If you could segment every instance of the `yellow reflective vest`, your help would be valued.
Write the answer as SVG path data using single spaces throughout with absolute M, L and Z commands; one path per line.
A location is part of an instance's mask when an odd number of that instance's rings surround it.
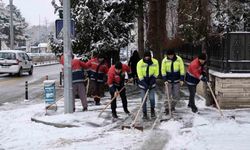
M 177 83 L 181 80 L 182 81 L 184 81 L 185 69 L 183 61 L 181 57 L 176 55 L 174 56 L 176 56 L 173 62 L 172 60 L 171 60 L 166 57 L 162 60 L 161 72 L 164 80 L 169 82 L 170 83 Z
M 153 58 L 151 58 L 152 62 L 153 62 L 150 66 L 141 59 L 137 64 L 137 74 L 140 81 L 139 82 L 139 87 L 145 89 L 145 86 L 143 85 L 148 84 L 146 85 L 153 87 L 151 88 L 155 87 L 155 83 L 157 76 L 158 78 L 159 72 L 159 64 L 157 60 Z M 148 69 L 148 75 L 147 72 L 147 67 Z

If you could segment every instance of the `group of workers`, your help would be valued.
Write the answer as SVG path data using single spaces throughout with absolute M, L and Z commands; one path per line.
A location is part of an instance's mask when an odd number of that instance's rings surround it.
M 160 69 L 163 80 L 168 89 L 167 95 L 168 93 L 172 101 L 170 110 L 174 112 L 177 101 L 180 99 L 180 88 L 185 82 L 187 85 L 190 93 L 188 107 L 190 107 L 192 112 L 196 113 L 198 109 L 195 104 L 195 99 L 196 87 L 200 80 L 207 82 L 207 78 L 204 66 L 206 62 L 206 54 L 202 53 L 190 63 L 186 71 L 182 58 L 175 53 L 173 49 L 168 49 L 159 69 L 159 61 L 152 57 L 151 51 L 145 51 L 142 59 L 140 59 L 137 51 L 134 51 L 133 55 L 130 59 L 128 65 L 117 62 L 109 68 L 104 55 L 100 53 L 98 56 L 93 58 L 86 62 L 83 62 L 77 59 L 72 56 L 72 72 L 73 94 L 73 107 L 75 111 L 74 99 L 78 94 L 80 98 L 83 106 L 83 111 L 87 111 L 87 97 L 86 88 L 84 84 L 83 71 L 87 71 L 90 82 L 91 95 L 94 99 L 96 105 L 100 105 L 100 99 L 102 96 L 103 87 L 107 84 L 109 88 L 110 96 L 115 99 L 111 103 L 112 118 L 118 118 L 116 110 L 116 97 L 120 95 L 123 105 L 123 109 L 126 114 L 130 114 L 128 108 L 125 85 L 127 84 L 125 80 L 125 75 L 127 72 L 129 82 L 134 80 L 141 90 L 141 98 L 144 99 L 145 95 L 149 97 L 150 105 L 151 118 L 156 118 L 155 109 L 155 94 L 156 80 L 158 77 Z M 148 119 L 147 110 L 147 102 L 144 102 L 142 111 L 143 113 L 143 119 Z M 166 102 L 165 107 L 165 112 L 168 116 L 169 108 Z M 63 60 L 61 62 L 63 65 Z

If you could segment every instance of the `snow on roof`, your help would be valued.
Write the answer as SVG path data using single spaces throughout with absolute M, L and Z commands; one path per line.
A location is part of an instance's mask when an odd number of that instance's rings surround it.
M 48 44 L 46 43 L 42 43 L 38 44 L 38 47 L 48 47 Z
M 250 78 L 250 73 L 224 73 L 220 72 L 210 69 L 209 68 L 209 73 L 215 76 L 222 78 Z
M 18 52 L 25 52 L 21 50 L 0 50 L 0 52 L 15 52 L 13 53 Z
M 244 31 L 238 31 L 236 32 L 225 32 L 222 34 L 229 34 L 227 33 L 232 34 L 250 34 L 250 32 Z

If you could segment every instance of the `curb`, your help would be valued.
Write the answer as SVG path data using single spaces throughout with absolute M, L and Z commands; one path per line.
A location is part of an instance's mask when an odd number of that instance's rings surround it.
M 44 64 L 40 64 L 32 65 L 35 67 L 39 67 L 46 66 L 59 64 L 59 62 L 55 62 L 53 63 Z

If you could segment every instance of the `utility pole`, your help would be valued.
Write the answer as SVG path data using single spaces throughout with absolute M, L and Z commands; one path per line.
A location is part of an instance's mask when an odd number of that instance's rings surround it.
M 73 105 L 72 100 L 73 102 L 72 95 L 72 71 L 71 62 L 72 58 L 71 41 L 70 37 L 71 33 L 70 27 L 71 25 L 70 12 L 70 0 L 63 0 L 63 35 L 64 53 L 64 93 L 64 103 L 65 107 L 64 112 L 67 113 L 73 113 Z
M 10 10 L 10 49 L 12 49 L 13 51 L 14 47 L 14 36 L 13 21 L 13 0 L 9 0 Z

